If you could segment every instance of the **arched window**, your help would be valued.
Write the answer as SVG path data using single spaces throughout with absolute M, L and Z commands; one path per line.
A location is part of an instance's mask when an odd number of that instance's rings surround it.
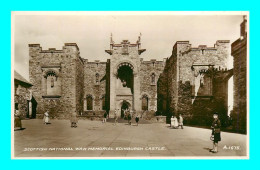
M 59 67 L 52 68 L 51 66 L 42 66 L 42 96 L 43 98 L 47 98 L 51 96 L 53 98 L 57 98 L 61 97 L 61 80 L 59 76 L 60 69 L 59 68 Z
M 87 96 L 86 100 L 87 98 L 87 110 L 93 110 L 93 100 L 92 96 L 88 95 L 90 96 Z
M 152 73 L 151 78 L 151 84 L 154 85 L 155 85 L 155 73 Z
M 148 97 L 145 95 L 143 95 L 142 100 L 142 110 L 148 110 Z
M 59 93 L 60 89 L 58 87 L 59 82 L 58 84 L 57 79 L 58 79 L 56 73 L 51 71 L 47 73 L 46 81 L 47 85 L 46 87 L 47 93 L 47 95 L 57 95 L 61 93 Z

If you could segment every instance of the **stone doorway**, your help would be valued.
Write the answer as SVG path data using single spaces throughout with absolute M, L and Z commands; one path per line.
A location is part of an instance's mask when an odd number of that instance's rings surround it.
M 128 103 L 128 102 L 124 100 L 122 103 L 121 110 L 121 118 L 124 118 L 125 116 L 125 111 L 128 112 L 126 111 L 130 112 L 130 103 Z

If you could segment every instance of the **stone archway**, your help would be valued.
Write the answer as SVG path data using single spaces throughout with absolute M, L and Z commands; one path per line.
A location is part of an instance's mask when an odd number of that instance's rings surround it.
M 133 90 L 134 86 L 134 81 L 133 68 L 131 64 L 127 63 L 120 63 L 122 64 L 118 66 L 117 71 L 117 77 L 115 77 L 121 81 L 121 86 L 119 82 L 119 87 L 116 87 L 121 89 L 123 90 L 124 88 L 126 92 L 128 87 L 131 91 L 131 94 L 133 94 L 134 88 Z M 123 92 L 122 92 L 123 94 L 125 93 Z
M 129 112 L 131 109 L 131 104 L 125 100 L 124 99 L 121 105 L 121 117 L 122 119 L 125 115 L 124 116 L 124 111 L 128 110 Z

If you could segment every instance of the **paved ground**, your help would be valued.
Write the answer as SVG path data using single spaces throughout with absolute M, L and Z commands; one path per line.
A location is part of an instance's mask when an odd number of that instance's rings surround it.
M 246 145 L 247 136 L 245 135 L 222 132 L 222 140 L 219 145 L 219 151 L 216 155 L 208 151 L 212 147 L 212 143 L 210 140 L 211 131 L 207 129 L 188 127 L 185 126 L 184 129 L 170 129 L 168 124 L 157 123 L 149 124 L 147 123 L 139 124 L 139 126 L 134 125 L 130 126 L 125 123 L 119 123 L 116 125 L 110 122 L 103 124 L 98 121 L 80 120 L 78 124 L 78 128 L 71 128 L 69 121 L 63 120 L 52 120 L 50 125 L 44 125 L 41 120 L 36 119 L 32 120 L 22 120 L 24 130 L 14 131 L 14 153 L 15 157 L 112 157 L 148 157 L 152 156 L 159 157 L 163 156 L 167 157 L 170 156 L 174 157 L 187 156 L 205 156 L 209 157 L 216 156 L 246 156 Z

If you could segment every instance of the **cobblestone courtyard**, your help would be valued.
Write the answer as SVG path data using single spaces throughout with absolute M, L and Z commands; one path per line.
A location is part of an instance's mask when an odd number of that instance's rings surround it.
M 221 133 L 222 140 L 219 144 L 219 151 L 216 155 L 208 151 L 212 147 L 212 143 L 210 140 L 211 131 L 208 129 L 189 127 L 185 126 L 184 129 L 170 129 L 168 124 L 156 123 L 150 124 L 148 123 L 130 126 L 125 123 L 119 123 L 116 125 L 110 122 L 103 124 L 99 121 L 80 120 L 78 124 L 78 128 L 71 128 L 69 120 L 52 120 L 50 125 L 43 125 L 42 120 L 36 119 L 30 120 L 22 120 L 24 130 L 14 131 L 14 153 L 15 157 L 151 157 L 157 157 L 166 156 L 164 157 L 201 156 L 211 157 L 214 156 L 246 156 L 246 146 L 247 136 L 245 135 L 223 132 Z M 77 150 L 77 148 L 82 148 L 82 150 Z M 40 148 L 43 150 L 34 150 Z M 63 151 L 67 148 L 70 150 Z M 114 149 L 112 150 L 105 150 L 107 149 Z

